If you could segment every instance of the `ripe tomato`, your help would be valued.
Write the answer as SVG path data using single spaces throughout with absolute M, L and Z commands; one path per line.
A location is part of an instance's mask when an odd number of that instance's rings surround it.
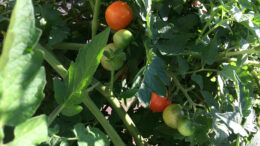
M 123 49 L 127 47 L 133 39 L 133 35 L 132 34 L 129 30 L 123 29 L 122 29 L 118 31 L 113 35 L 113 41 L 116 47 L 120 49 Z
M 155 112 L 163 112 L 163 110 L 172 102 L 167 98 L 169 97 L 162 97 L 153 92 L 152 93 L 151 101 L 150 105 L 150 109 Z
M 163 119 L 166 125 L 172 128 L 177 128 L 178 121 L 183 118 L 184 112 L 183 113 L 182 109 L 181 105 L 177 104 L 172 104 L 168 106 L 168 108 L 167 106 L 163 112 Z
M 194 134 L 195 130 L 195 126 L 187 119 L 181 119 L 178 121 L 177 130 L 184 136 L 190 136 Z
M 113 3 L 106 9 L 105 16 L 105 18 L 108 25 L 114 30 L 119 30 L 124 28 L 128 26 L 126 25 L 129 25 L 133 18 L 133 12 L 129 5 L 126 3 L 121 1 L 117 1 Z
M 103 55 L 101 59 L 101 63 L 102 65 L 106 70 L 113 71 L 117 70 L 122 67 L 123 63 L 123 61 L 119 58 L 115 57 L 112 59 L 110 59 Z M 115 44 L 111 43 L 107 45 L 104 49 L 104 51 L 108 51 L 109 53 L 113 55 L 113 51 L 115 51 L 118 49 L 113 45 Z

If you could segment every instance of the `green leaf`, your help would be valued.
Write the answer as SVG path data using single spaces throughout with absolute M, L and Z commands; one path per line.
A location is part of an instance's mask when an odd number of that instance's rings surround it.
M 141 102 L 145 105 L 143 106 L 147 106 L 150 104 L 151 94 L 152 91 L 156 93 L 158 95 L 164 97 L 166 97 L 167 88 L 169 80 L 167 75 L 165 71 L 167 66 L 163 60 L 157 56 L 152 56 L 152 63 L 147 66 L 145 73 L 143 82 L 138 92 L 137 91 L 137 96 L 140 102 Z
M 248 133 L 247 132 L 240 124 L 242 120 L 242 119 L 238 113 L 236 112 L 228 112 L 224 113 L 215 113 L 215 116 L 224 122 L 228 128 L 232 129 L 232 131 L 236 134 L 240 134 L 242 136 L 248 136 Z
M 260 129 L 259 127 L 257 131 L 259 131 L 254 135 L 249 144 L 246 144 L 246 146 L 256 146 L 260 145 Z
M 235 79 L 233 71 L 238 69 L 237 68 L 236 66 L 227 65 L 223 65 L 223 69 L 220 74 L 221 74 L 222 77 L 226 80 L 227 79 L 231 79 L 229 80 L 235 81 Z
M 159 50 L 162 54 L 163 55 L 172 56 L 170 55 L 176 54 L 183 53 L 185 48 L 188 41 L 192 36 L 192 34 L 187 33 L 184 33 L 180 34 L 175 34 L 171 36 L 171 38 L 165 41 L 163 40 L 164 41 L 159 41 L 158 45 L 155 45 Z
M 246 118 L 250 113 L 251 112 L 250 109 L 252 106 L 252 100 L 249 96 L 249 90 L 245 88 L 246 87 L 241 84 L 239 79 L 235 71 L 234 70 L 234 75 L 236 79 L 235 86 L 236 86 L 236 90 L 238 101 L 239 113 L 240 111 L 241 116 Z
M 3 123 L 7 125 L 14 126 L 24 121 L 32 116 L 35 112 L 39 106 L 44 96 L 43 91 L 46 82 L 45 77 L 45 72 L 43 67 L 41 67 L 42 61 L 42 52 L 32 50 L 37 42 L 41 34 L 40 30 L 35 27 L 35 22 L 34 17 L 33 6 L 31 0 L 17 0 L 15 7 L 12 13 L 11 19 L 4 44 L 2 55 L 0 59 L 0 123 Z
M 66 88 L 62 81 L 57 78 L 54 78 L 54 87 L 55 95 L 54 93 L 55 99 L 56 100 L 58 104 L 60 104 L 64 103 L 64 97 L 66 96 L 66 92 L 63 92 L 67 89 Z
M 50 32 L 50 34 L 48 40 L 48 45 L 54 45 L 58 43 L 64 41 L 62 40 L 66 39 L 69 34 L 69 28 L 65 26 L 53 26 Z
M 203 89 L 203 80 L 201 75 L 193 74 L 192 73 L 191 79 L 195 82 L 200 86 L 200 89 Z
M 60 144 L 60 146 L 69 146 L 69 144 L 67 140 L 62 140 Z
M 183 77 L 189 69 L 189 65 L 185 59 L 182 59 L 184 58 L 179 56 L 177 57 L 178 63 L 179 72 L 180 72 Z
M 106 135 L 100 130 L 96 128 L 90 127 L 88 126 L 86 129 L 85 126 L 83 124 L 79 123 L 74 126 L 74 130 L 73 131 L 76 136 L 78 139 L 78 146 L 109 146 L 110 144 L 110 143 Z
M 69 104 L 68 105 L 67 104 L 63 110 L 62 109 L 62 114 L 69 117 L 72 116 L 79 114 L 83 109 L 83 107 L 79 105 Z
M 106 46 L 110 30 L 109 28 L 94 37 L 92 41 L 84 47 L 80 49 L 77 57 L 75 62 L 72 62 L 68 70 L 68 73 L 65 78 L 64 81 L 66 96 L 62 97 L 65 99 L 58 99 L 59 102 L 63 100 L 66 105 L 65 106 L 64 112 L 62 112 L 62 113 L 68 116 L 72 116 L 79 113 L 82 110 L 80 106 L 76 106 L 76 105 L 81 103 L 85 95 L 81 92 L 83 89 L 89 85 L 93 75 L 94 75 L 99 64 L 104 50 L 105 45 Z M 58 95 L 59 89 L 59 88 L 58 87 L 55 91 Z M 70 111 L 71 108 L 71 113 Z
M 217 37 L 217 33 L 212 41 L 211 39 L 209 46 L 202 51 L 202 60 L 203 62 L 209 64 L 207 65 L 212 65 L 214 63 L 216 56 L 217 58 L 218 52 L 218 46 Z
M 47 117 L 44 115 L 39 115 L 41 116 L 34 117 L 15 127 L 14 134 L 15 138 L 14 139 L 8 146 L 16 146 L 20 145 L 29 146 L 33 146 L 45 141 L 48 139 L 48 134 Z

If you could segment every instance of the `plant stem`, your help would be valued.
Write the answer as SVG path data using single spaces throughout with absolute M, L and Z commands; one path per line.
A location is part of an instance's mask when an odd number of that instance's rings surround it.
M 64 43 L 59 43 L 53 46 L 53 49 L 57 49 L 70 50 L 80 50 L 78 49 L 82 48 L 86 46 L 86 44 L 76 43 L 62 42 Z
M 92 23 L 92 38 L 95 36 L 98 28 L 98 19 L 100 8 L 101 0 L 96 0 L 94 9 L 94 13 Z
M 51 65 L 54 70 L 58 72 L 58 73 L 63 79 L 66 75 L 67 73 L 67 71 L 62 64 L 58 61 L 54 55 L 42 46 L 39 43 L 36 47 L 36 49 L 38 49 L 42 51 L 43 52 L 43 56 L 46 61 Z
M 183 87 L 179 81 L 174 74 L 175 73 L 169 72 L 167 73 L 171 76 L 169 77 L 172 77 L 174 83 L 176 84 L 177 88 L 179 88 L 187 99 L 190 105 L 191 108 L 192 106 L 195 112 L 196 110 L 196 106 L 201 106 L 201 105 L 194 103 L 192 99 L 190 97 L 187 90 Z
M 240 146 L 240 141 L 239 143 L 240 135 L 239 133 L 237 136 L 236 142 L 236 146 Z
M 4 133 L 3 129 L 4 127 L 2 123 L 0 121 L 0 146 L 2 146 L 3 145 Z
M 214 69 L 207 69 L 201 68 L 201 69 L 193 71 L 188 72 L 185 74 L 191 74 L 204 71 L 214 72 L 218 72 L 218 70 Z
M 122 107 L 118 99 L 114 96 L 113 92 L 109 88 L 105 86 L 100 83 L 96 88 L 110 103 L 113 107 L 113 108 L 117 113 L 125 125 L 127 129 L 128 129 L 130 134 L 134 137 L 135 141 L 138 146 L 147 145 L 144 139 L 139 132 L 131 118 Z M 96 84 L 98 81 L 94 79 L 92 79 L 92 84 Z
M 88 95 L 86 98 L 84 98 L 83 102 L 84 104 L 91 112 L 96 118 L 103 127 L 104 128 L 106 132 L 109 136 L 114 144 L 114 145 L 118 146 L 122 146 L 126 145 L 124 143 L 118 134 L 108 121 L 107 121 L 98 108 L 95 104 Z
M 48 125 L 49 127 L 58 115 L 63 109 L 65 106 L 65 104 L 60 104 L 62 105 L 58 105 L 52 112 L 48 117 Z
M 56 138 L 63 139 L 67 139 L 65 140 L 71 141 L 78 140 L 78 138 L 76 137 L 69 138 L 63 137 L 61 137 L 55 134 L 51 135 Z
M 110 84 L 110 90 L 113 91 L 114 77 L 114 71 L 115 70 L 111 71 L 111 75 Z

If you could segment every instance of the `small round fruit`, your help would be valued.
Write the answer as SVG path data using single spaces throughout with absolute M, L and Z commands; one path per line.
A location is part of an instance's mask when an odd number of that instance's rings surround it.
M 177 130 L 184 136 L 189 136 L 193 135 L 195 131 L 195 126 L 191 123 L 193 122 L 191 122 L 187 119 L 180 119 L 178 122 Z
M 118 31 L 113 35 L 113 41 L 115 45 L 118 49 L 123 49 L 127 47 L 133 39 L 133 35 L 132 34 L 129 30 L 123 29 L 122 29 Z
M 182 109 L 181 105 L 177 104 L 172 104 L 168 106 L 164 109 L 163 114 L 163 119 L 166 125 L 172 128 L 177 128 L 178 122 L 183 117 L 184 113 L 182 110 Z
M 133 18 L 133 12 L 131 8 L 127 3 L 121 1 L 117 1 L 111 4 L 111 5 L 107 7 L 105 14 L 105 18 L 108 25 L 114 30 L 119 30 L 124 28 L 128 26 L 131 22 Z
M 106 56 L 103 55 L 100 62 L 101 62 L 102 65 L 106 70 L 113 71 L 117 70 L 123 66 L 123 61 L 118 58 L 113 58 L 113 60 L 109 60 Z M 118 49 L 113 45 L 115 44 L 111 43 L 107 45 L 104 49 L 104 51 L 109 51 L 107 52 L 112 53 L 112 51 L 116 51 Z
M 163 112 L 163 110 L 172 102 L 167 98 L 169 97 L 162 97 L 153 92 L 152 93 L 150 105 L 150 109 L 155 112 Z

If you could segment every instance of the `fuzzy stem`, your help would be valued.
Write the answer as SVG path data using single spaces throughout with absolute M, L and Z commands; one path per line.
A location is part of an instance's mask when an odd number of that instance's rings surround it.
M 110 85 L 110 90 L 113 91 L 114 77 L 114 71 L 115 73 L 114 69 L 112 72 L 111 70 L 111 74 Z
M 67 71 L 64 67 L 56 58 L 52 53 L 39 44 L 36 47 L 36 49 L 38 49 L 42 51 L 43 52 L 43 56 L 46 61 L 51 65 L 54 70 L 58 72 L 58 74 L 64 78 L 66 76 L 67 72 Z
M 50 126 L 55 119 L 63 109 L 65 106 L 64 104 L 60 104 L 62 105 L 58 105 L 51 113 L 48 117 L 48 126 Z
M 107 87 L 101 84 L 99 84 L 96 88 L 110 103 L 113 107 L 113 108 L 117 113 L 123 122 L 125 126 L 126 126 L 130 133 L 134 138 L 136 143 L 138 146 L 147 145 L 145 142 L 144 138 L 142 137 L 134 123 L 131 118 L 122 107 L 119 101 L 114 95 L 112 91 Z M 92 84 L 96 84 L 98 81 L 94 79 L 92 79 Z
M 98 28 L 98 19 L 100 8 L 101 0 L 96 0 L 94 9 L 94 13 L 92 23 L 92 38 L 95 36 Z
M 75 43 L 62 42 L 64 43 L 59 43 L 53 46 L 53 49 L 57 49 L 70 50 L 80 50 L 78 49 L 85 47 L 86 45 L 87 44 Z
M 103 127 L 104 129 L 111 139 L 115 146 L 122 146 L 126 145 L 124 143 L 118 134 L 108 121 L 107 121 L 98 108 L 95 104 L 88 95 L 86 98 L 84 98 L 83 102 L 84 104 L 91 112 L 96 118 Z
M 4 128 L 3 130 L 4 127 L 2 123 L 0 121 L 0 146 L 4 145 L 3 144 L 4 134 L 4 130 L 3 132 Z

